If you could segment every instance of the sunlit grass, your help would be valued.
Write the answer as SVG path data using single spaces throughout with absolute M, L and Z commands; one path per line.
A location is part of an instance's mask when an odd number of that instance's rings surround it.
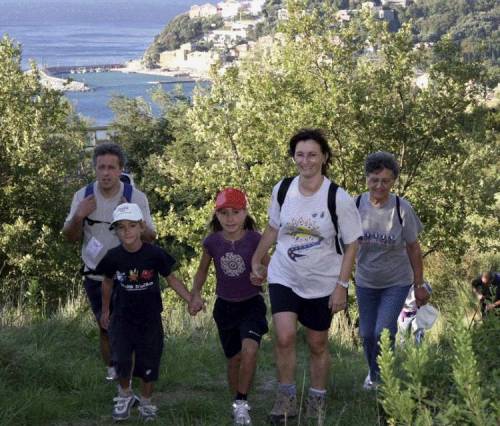
M 104 368 L 99 358 L 97 330 L 92 316 L 83 297 L 79 297 L 59 309 L 50 319 L 34 321 L 19 311 L 1 324 L 0 337 L 0 425 L 102 425 L 113 424 L 111 417 L 112 400 L 116 391 L 115 385 L 106 383 L 104 379 Z M 159 408 L 159 424 L 186 425 L 232 425 L 230 408 L 233 396 L 229 394 L 226 378 L 226 361 L 222 352 L 211 312 L 214 301 L 209 301 L 206 311 L 193 318 L 188 315 L 184 305 L 166 306 L 163 314 L 166 338 L 159 380 L 155 388 L 154 400 Z M 362 391 L 361 385 L 366 373 L 362 352 L 352 340 L 352 330 L 341 315 L 333 323 L 331 335 L 332 369 L 330 377 L 326 425 L 379 425 L 375 395 Z M 252 418 L 255 425 L 267 424 L 267 415 L 273 404 L 277 385 L 272 343 L 272 334 L 268 334 L 263 338 L 254 387 L 249 397 L 252 408 Z M 299 329 L 297 381 L 300 399 L 304 399 L 308 389 L 308 355 L 303 331 Z M 127 424 L 139 424 L 136 409 Z M 306 424 L 303 416 L 292 424 Z

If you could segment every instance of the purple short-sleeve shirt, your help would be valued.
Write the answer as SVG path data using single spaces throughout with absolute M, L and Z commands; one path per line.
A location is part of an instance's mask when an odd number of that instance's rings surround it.
M 229 241 L 224 238 L 222 232 L 217 232 L 210 235 L 203 241 L 203 245 L 208 253 L 213 259 L 216 271 L 216 292 L 217 296 L 225 300 L 232 301 L 240 301 L 248 299 L 257 295 L 260 291 L 260 287 L 252 285 L 250 281 L 251 264 L 251 260 L 254 253 L 260 240 L 261 236 L 258 232 L 247 230 L 242 238 L 236 241 Z

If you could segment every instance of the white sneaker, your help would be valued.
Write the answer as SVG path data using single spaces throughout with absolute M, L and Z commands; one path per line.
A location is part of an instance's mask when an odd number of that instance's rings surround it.
M 106 380 L 106 381 L 110 382 L 114 381 L 118 379 L 118 376 L 116 370 L 114 366 L 109 366 L 111 367 L 107 367 Z
M 370 373 L 369 372 L 365 379 L 363 385 L 363 389 L 368 390 L 376 390 L 378 386 L 378 383 L 372 381 L 370 375 Z
M 248 401 L 242 400 L 235 400 L 232 405 L 234 425 L 251 425 L 251 419 L 249 413 L 250 407 L 247 402 Z
M 157 407 L 153 405 L 149 404 L 150 405 L 139 405 L 139 416 L 142 420 L 146 422 L 153 421 L 156 419 L 157 415 Z

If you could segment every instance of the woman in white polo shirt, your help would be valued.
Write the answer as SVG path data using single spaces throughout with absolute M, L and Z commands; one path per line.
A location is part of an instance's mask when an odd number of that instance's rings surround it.
M 289 141 L 289 152 L 297 167 L 299 174 L 291 181 L 283 199 L 282 180 L 274 187 L 269 210 L 269 222 L 252 259 L 253 275 L 263 278 L 262 260 L 273 244 L 278 242 L 268 269 L 269 290 L 275 335 L 275 348 L 279 385 L 276 401 L 270 414 L 273 421 L 297 416 L 296 388 L 295 381 L 297 320 L 305 327 L 310 356 L 310 387 L 307 402 L 306 417 L 313 418 L 324 416 L 330 356 L 328 346 L 328 332 L 333 314 L 345 308 L 348 282 L 356 254 L 358 238 L 362 235 L 359 214 L 351 197 L 341 188 L 337 188 L 334 197 L 339 236 L 335 230 L 329 205 L 330 180 L 326 176 L 326 170 L 332 159 L 331 149 L 321 131 L 314 129 L 305 129 L 296 133 Z M 336 247 L 336 239 L 342 237 L 344 248 Z

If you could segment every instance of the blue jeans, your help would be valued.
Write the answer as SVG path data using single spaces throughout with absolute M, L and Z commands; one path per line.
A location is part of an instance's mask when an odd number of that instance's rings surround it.
M 377 357 L 380 351 L 379 342 L 382 331 L 386 328 L 389 330 L 393 344 L 397 330 L 397 320 L 411 286 L 396 286 L 380 289 L 365 288 L 357 286 L 356 293 L 359 310 L 359 327 L 360 337 L 362 338 L 365 355 L 369 366 L 371 380 L 375 382 L 379 381 L 380 377 L 380 371 L 377 361 Z

